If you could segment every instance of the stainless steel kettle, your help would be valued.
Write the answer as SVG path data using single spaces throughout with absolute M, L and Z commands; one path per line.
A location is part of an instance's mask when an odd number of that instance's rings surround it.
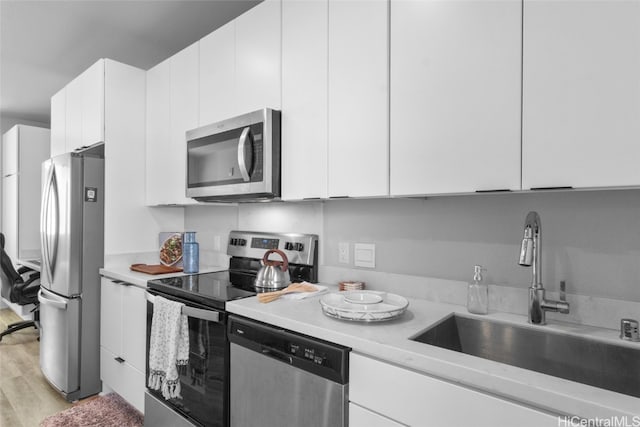
M 287 287 L 290 283 L 290 274 L 288 270 L 288 260 L 285 253 L 277 249 L 271 249 L 266 251 L 261 261 L 262 266 L 258 272 L 253 286 L 263 291 L 279 290 Z M 268 258 L 271 253 L 276 253 L 281 256 L 282 261 L 277 261 L 269 260 Z

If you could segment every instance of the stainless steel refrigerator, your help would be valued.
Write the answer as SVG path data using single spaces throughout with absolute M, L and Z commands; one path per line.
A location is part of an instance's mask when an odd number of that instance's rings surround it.
M 40 304 L 40 366 L 45 378 L 71 402 L 97 393 L 101 391 L 99 346 L 100 340 L 100 285 L 99 268 L 103 266 L 104 250 L 104 159 L 99 156 L 75 153 L 68 153 L 46 160 L 42 166 L 42 194 L 40 231 L 42 260 L 41 275 L 41 287 L 38 297 Z

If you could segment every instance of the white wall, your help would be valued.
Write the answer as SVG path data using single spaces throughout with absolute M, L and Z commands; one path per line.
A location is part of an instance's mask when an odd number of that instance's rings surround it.
M 196 225 L 202 230 L 200 244 L 209 245 L 206 234 L 212 230 L 222 234 L 222 253 L 225 249 L 226 233 L 235 227 L 243 229 L 316 233 L 320 235 L 320 265 L 350 267 L 338 262 L 338 242 L 351 243 L 351 262 L 354 242 L 371 242 L 376 244 L 376 271 L 467 281 L 471 278 L 474 264 L 481 264 L 487 268 L 486 280 L 490 283 L 526 289 L 531 279 L 531 270 L 517 265 L 525 217 L 528 211 L 535 210 L 542 216 L 543 283 L 549 290 L 557 290 L 559 281 L 566 280 L 568 293 L 640 302 L 640 190 L 611 190 L 606 191 L 586 191 L 457 196 L 422 199 L 340 200 L 321 202 L 250 204 L 233 207 L 186 207 L 185 224 L 188 229 Z M 225 227 L 213 225 L 221 222 Z

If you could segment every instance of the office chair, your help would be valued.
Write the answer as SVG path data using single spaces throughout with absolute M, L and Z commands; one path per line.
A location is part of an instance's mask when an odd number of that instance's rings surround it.
M 34 320 L 22 321 L 8 325 L 7 329 L 0 333 L 0 342 L 3 337 L 16 331 L 30 327 L 38 328 L 37 324 L 39 320 L 39 305 L 37 295 L 40 285 L 40 273 L 27 267 L 21 267 L 16 271 L 8 255 L 5 250 L 5 237 L 3 233 L 0 233 L 0 270 L 2 274 L 2 280 L 9 285 L 10 289 L 9 301 L 20 305 L 35 304 L 36 306 L 33 311 L 34 315 Z

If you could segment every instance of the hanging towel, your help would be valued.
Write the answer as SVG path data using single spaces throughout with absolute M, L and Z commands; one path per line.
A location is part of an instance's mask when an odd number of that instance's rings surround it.
M 161 390 L 164 399 L 181 398 L 180 391 L 181 391 L 178 368 L 187 365 L 189 354 L 189 332 L 187 315 L 181 314 L 184 304 L 169 300 L 155 295 L 152 321 L 149 352 L 149 372 L 148 387 L 153 390 Z

